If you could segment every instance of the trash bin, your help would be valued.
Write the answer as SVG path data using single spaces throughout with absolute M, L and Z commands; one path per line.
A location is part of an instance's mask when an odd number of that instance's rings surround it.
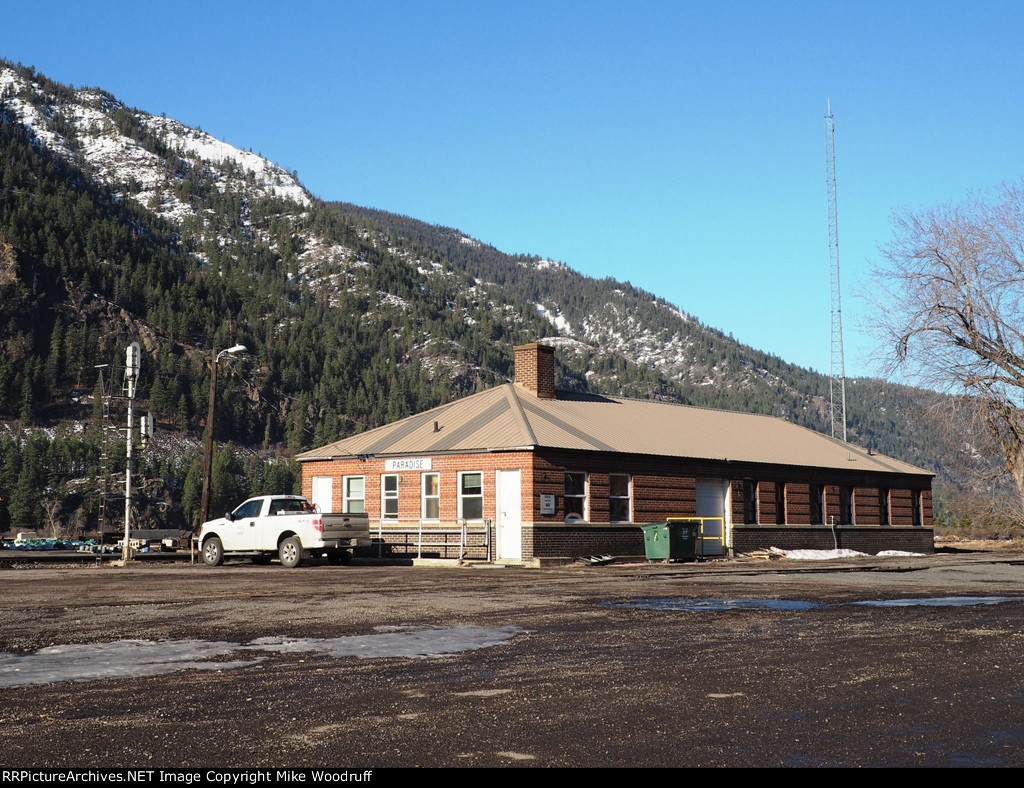
M 668 561 L 672 560 L 693 561 L 697 559 L 697 543 L 699 532 L 699 522 L 694 520 L 674 519 L 670 518 L 665 522 L 653 524 L 641 527 L 644 533 L 645 553 L 648 561 L 661 560 Z
M 648 561 L 661 560 L 668 560 L 670 556 L 670 544 L 668 524 L 664 522 L 643 526 L 645 553 Z
M 670 551 L 672 560 L 691 561 L 696 561 L 698 557 L 698 546 L 701 524 L 700 520 L 689 518 L 682 518 L 678 519 L 668 518 L 667 522 L 670 534 Z

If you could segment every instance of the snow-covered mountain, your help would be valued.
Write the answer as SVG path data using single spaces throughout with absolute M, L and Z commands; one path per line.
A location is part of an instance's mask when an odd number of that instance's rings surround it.
M 172 119 L 129 108 L 101 89 L 62 87 L 23 69 L 8 65 L 0 67 L 0 93 L 7 116 L 31 129 L 39 145 L 81 167 L 121 199 L 131 199 L 187 233 L 213 217 L 214 209 L 195 199 L 187 183 L 195 181 L 224 194 L 242 195 L 237 223 L 275 247 L 275 238 L 247 210 L 254 201 L 272 196 L 282 201 L 277 217 L 288 219 L 297 235 L 298 265 L 289 274 L 330 289 L 341 286 L 338 273 L 367 263 L 355 251 L 322 234 L 302 227 L 303 212 L 314 200 L 291 172 L 253 153 L 242 150 Z M 635 308 L 636 292 L 610 287 L 599 304 L 590 298 L 584 310 L 574 310 L 549 293 L 540 293 L 532 308 L 550 324 L 551 342 L 578 356 L 615 352 L 668 378 L 713 387 L 719 379 L 720 364 L 699 359 L 700 343 L 690 333 L 699 324 L 676 307 L 648 297 L 647 310 L 656 312 L 669 327 L 654 330 Z M 445 261 L 426 261 L 366 231 L 363 238 L 401 257 L 427 277 L 445 277 Z M 539 274 L 554 272 L 574 276 L 564 264 L 538 259 L 518 263 Z M 392 293 L 379 293 L 377 307 L 387 310 L 403 310 L 404 300 Z M 765 367 L 737 370 L 743 375 L 770 379 L 774 373 Z M 475 286 L 478 297 L 488 298 L 493 287 L 480 279 Z M 458 240 L 470 249 L 486 246 L 464 235 Z M 232 243 L 229 234 L 217 239 L 221 245 Z M 500 303 L 504 294 L 494 293 L 493 301 Z M 202 250 L 194 252 L 202 263 Z
M 186 219 L 197 215 L 196 207 L 175 193 L 175 179 L 168 177 L 168 154 L 197 168 L 221 191 L 246 191 L 251 197 L 274 196 L 306 207 L 312 200 L 293 174 L 255 154 L 238 149 L 203 132 L 167 118 L 155 116 L 129 108 L 104 91 L 94 88 L 47 90 L 54 83 L 40 82 L 10 66 L 0 66 L 0 93 L 7 115 L 30 128 L 41 146 L 80 165 L 115 193 L 136 200 L 157 214 L 179 225 Z

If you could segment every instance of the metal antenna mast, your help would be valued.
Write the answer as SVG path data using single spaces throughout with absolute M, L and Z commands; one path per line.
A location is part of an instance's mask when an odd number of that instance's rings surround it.
M 841 311 L 839 248 L 837 222 L 837 207 L 834 138 L 834 127 L 829 98 L 825 118 L 826 174 L 828 205 L 830 267 L 831 291 L 831 343 L 830 396 L 831 436 L 847 441 L 846 416 L 845 367 L 843 345 Z

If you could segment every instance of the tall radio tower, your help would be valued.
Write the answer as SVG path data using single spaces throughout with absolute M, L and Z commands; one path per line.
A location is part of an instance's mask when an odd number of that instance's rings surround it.
M 828 207 L 831 295 L 831 353 L 830 376 L 830 408 L 832 437 L 847 441 L 846 419 L 845 367 L 842 334 L 839 251 L 838 235 L 834 137 L 834 127 L 829 98 L 825 118 L 826 172 Z

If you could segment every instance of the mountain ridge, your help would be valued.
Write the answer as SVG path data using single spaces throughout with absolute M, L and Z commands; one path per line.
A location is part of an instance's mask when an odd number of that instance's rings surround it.
M 218 391 L 217 439 L 287 455 L 378 425 L 511 378 L 511 347 L 525 341 L 544 341 L 558 348 L 560 385 L 567 388 L 776 415 L 824 432 L 828 425 L 828 378 L 737 342 L 654 294 L 610 278 L 596 279 L 537 255 L 508 255 L 466 233 L 380 210 L 321 200 L 305 190 L 294 173 L 171 119 L 128 108 L 102 89 L 61 86 L 22 66 L 0 61 L 0 116 L 4 132 L 3 214 L 0 218 L 0 316 L 10 330 L 0 365 L 0 419 L 88 421 L 96 405 L 72 407 L 66 391 L 93 392 L 98 362 L 116 366 L 126 343 L 139 338 L 148 356 L 140 389 L 164 430 L 196 435 L 205 411 L 208 360 L 213 349 L 242 342 L 250 348 L 245 378 Z M 986 454 L 962 423 L 948 436 L 920 432 L 929 408 L 950 409 L 934 394 L 870 379 L 850 380 L 850 440 L 937 472 L 940 482 L 962 488 Z M 33 321 L 32 308 L 53 312 Z

